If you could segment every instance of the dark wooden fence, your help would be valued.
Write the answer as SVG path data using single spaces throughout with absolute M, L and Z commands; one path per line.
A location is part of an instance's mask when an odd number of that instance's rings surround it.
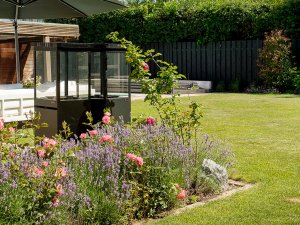
M 179 72 L 185 75 L 190 80 L 204 80 L 213 81 L 213 83 L 217 83 L 221 81 L 228 83 L 234 81 L 239 81 L 243 84 L 248 84 L 257 78 L 257 67 L 258 49 L 262 47 L 262 40 L 242 40 L 238 41 L 226 41 L 214 43 L 210 43 L 204 46 L 199 46 L 194 42 L 161 43 L 153 43 L 144 45 L 143 49 L 153 49 L 163 54 L 162 59 L 173 64 L 178 66 Z M 294 55 L 297 55 L 298 63 L 300 58 L 300 40 L 293 40 L 293 51 Z M 155 73 L 157 69 L 154 64 L 150 64 L 153 73 Z

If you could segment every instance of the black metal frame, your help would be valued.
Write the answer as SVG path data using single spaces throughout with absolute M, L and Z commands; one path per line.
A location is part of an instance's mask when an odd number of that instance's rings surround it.
M 107 78 L 107 52 L 114 52 L 118 53 L 126 51 L 114 44 L 102 44 L 58 43 L 33 43 L 34 55 L 34 66 L 36 67 L 36 51 L 56 51 L 56 100 L 54 101 L 41 99 L 37 98 L 36 87 L 34 91 L 34 95 L 35 111 L 44 113 L 44 120 L 42 114 L 42 122 L 50 123 L 52 127 L 48 133 L 46 130 L 36 132 L 37 135 L 42 136 L 42 135 L 51 136 L 57 134 L 61 128 L 61 123 L 65 120 L 70 123 L 71 130 L 78 135 L 82 132 L 86 131 L 87 127 L 81 125 L 84 120 L 83 112 L 85 115 L 85 111 L 91 111 L 96 122 L 102 119 L 103 109 L 109 106 L 113 106 L 116 110 L 112 110 L 113 114 L 119 115 L 118 110 L 127 115 L 124 115 L 125 122 L 130 122 L 130 100 L 131 96 L 130 91 L 130 78 L 128 81 L 128 98 L 117 98 L 119 97 L 109 98 L 107 91 L 108 91 L 107 86 L 108 85 Z M 61 80 L 60 53 L 66 51 L 66 69 L 68 69 L 69 52 L 88 52 L 88 95 L 87 99 L 61 99 L 60 90 Z M 91 63 L 92 53 L 100 52 L 100 84 L 101 90 L 99 98 L 91 95 Z M 68 92 L 68 86 L 69 76 L 68 71 L 65 74 L 65 96 Z M 34 71 L 35 85 L 36 83 L 36 69 Z M 78 74 L 76 79 L 80 79 Z M 75 85 L 79 85 L 77 81 Z M 78 92 L 76 96 L 80 96 Z M 77 92 L 79 90 L 77 86 Z M 53 122 L 51 117 L 53 117 Z

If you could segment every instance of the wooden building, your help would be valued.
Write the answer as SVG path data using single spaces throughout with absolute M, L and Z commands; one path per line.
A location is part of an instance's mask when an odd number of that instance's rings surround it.
M 79 35 L 79 29 L 78 25 L 62 24 L 48 23 L 36 22 L 22 21 L 18 21 L 19 46 L 20 50 L 21 78 L 21 80 L 25 80 L 31 78 L 33 75 L 33 52 L 31 49 L 31 42 L 60 42 L 73 41 L 78 39 Z M 16 65 L 15 52 L 14 29 L 13 22 L 10 20 L 0 20 L 0 84 L 11 84 L 16 83 Z

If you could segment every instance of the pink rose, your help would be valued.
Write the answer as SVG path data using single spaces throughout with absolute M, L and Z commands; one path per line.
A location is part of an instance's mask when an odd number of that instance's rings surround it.
M 46 149 L 50 148 L 55 147 L 55 146 L 57 143 L 57 141 L 53 139 L 46 138 L 42 141 L 44 142 L 43 148 Z
M 14 133 L 15 132 L 15 128 L 11 127 L 10 126 L 9 131 L 10 133 Z
M 126 156 L 129 160 L 134 161 L 136 160 L 137 156 L 131 153 L 127 153 Z
M 144 72 L 145 71 L 149 71 L 149 65 L 147 63 L 143 62 L 142 64 Z
M 156 122 L 155 118 L 151 117 L 148 117 L 146 120 L 146 124 L 148 125 L 155 126 Z
M 111 116 L 111 113 L 110 112 L 106 112 L 105 111 L 104 116 Z
M 34 168 L 34 169 L 33 173 L 34 177 L 39 177 L 43 176 L 44 173 L 42 169 L 40 168 Z
M 0 128 L 1 130 L 4 129 L 5 123 L 4 125 L 4 120 L 1 116 L 0 118 Z
M 37 151 L 37 155 L 42 158 L 44 158 L 46 153 L 47 152 L 43 149 L 38 149 Z
M 110 122 L 110 117 L 105 115 L 105 116 L 102 117 L 102 122 L 105 124 L 109 124 Z
M 52 201 L 52 205 L 53 207 L 57 207 L 59 204 L 59 199 L 56 197 L 54 197 Z
M 177 199 L 183 200 L 186 196 L 186 191 L 183 189 L 181 189 L 179 193 L 180 194 L 177 194 L 176 198 L 177 196 Z
M 50 164 L 46 161 L 44 161 L 43 160 L 42 165 L 44 168 L 48 166 Z
M 61 184 L 58 184 L 56 187 L 57 196 L 60 196 L 64 194 L 64 192 Z
M 109 142 L 113 142 L 113 139 L 111 135 L 106 135 L 102 136 L 100 139 L 99 137 L 99 141 L 100 143 Z
M 90 130 L 92 131 L 88 131 L 91 136 L 93 136 L 97 135 L 97 130 Z
M 87 134 L 85 133 L 81 133 L 79 137 L 81 139 L 83 139 L 87 137 Z
M 55 146 L 57 143 L 57 141 L 53 139 L 49 139 L 48 142 L 49 145 L 51 146 Z
M 136 157 L 135 161 L 136 165 L 141 167 L 144 163 L 143 158 L 139 157 Z

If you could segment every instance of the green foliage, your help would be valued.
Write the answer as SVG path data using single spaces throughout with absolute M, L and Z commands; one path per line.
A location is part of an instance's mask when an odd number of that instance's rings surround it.
M 202 0 L 200 1 L 189 0 L 175 1 L 152 4 L 143 4 L 131 7 L 125 10 L 120 10 L 97 15 L 82 19 L 74 20 L 58 20 L 61 22 L 79 23 L 82 42 L 99 42 L 106 41 L 105 36 L 112 32 L 117 31 L 122 36 L 136 44 L 140 44 L 152 42 L 197 41 L 201 44 L 209 42 L 214 42 L 224 40 L 236 40 L 245 39 L 262 38 L 264 33 L 276 29 L 283 29 L 287 31 L 289 35 L 295 37 L 299 36 L 300 5 L 298 0 L 259 0 L 255 1 L 249 0 Z
M 127 63 L 131 65 L 132 69 L 131 75 L 131 79 L 141 84 L 142 92 L 146 94 L 145 101 L 149 101 L 151 105 L 155 107 L 159 114 L 162 123 L 172 128 L 175 133 L 181 137 L 184 144 L 186 144 L 190 142 L 195 129 L 200 125 L 200 119 L 202 116 L 199 103 L 191 102 L 188 109 L 180 108 L 180 102 L 176 101 L 177 93 L 173 93 L 171 92 L 177 84 L 177 81 L 185 77 L 184 75 L 178 73 L 177 66 L 172 65 L 162 60 L 157 59 L 161 54 L 156 52 L 152 49 L 143 52 L 140 48 L 124 38 L 118 38 L 119 32 L 113 32 L 106 37 L 112 41 L 119 44 L 123 48 L 127 50 L 125 55 Z M 159 69 L 156 76 L 152 77 L 148 63 L 149 61 L 153 61 Z M 171 98 L 163 98 L 162 94 L 171 94 Z
M 290 72 L 293 66 L 292 61 L 291 48 L 291 44 L 290 40 L 284 34 L 282 30 L 275 30 L 270 33 L 265 35 L 265 39 L 264 41 L 263 48 L 259 50 L 258 66 L 259 68 L 259 75 L 269 87 L 273 87 L 277 88 L 281 91 L 287 91 L 293 87 L 293 74 L 296 74 Z

